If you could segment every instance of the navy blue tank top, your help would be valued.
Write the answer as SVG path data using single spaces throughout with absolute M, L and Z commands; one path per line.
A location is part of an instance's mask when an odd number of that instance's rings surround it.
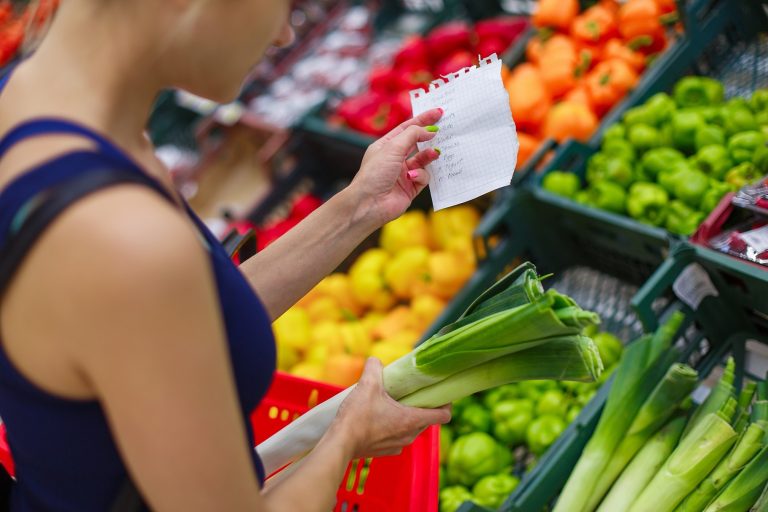
M 62 511 L 83 512 L 108 510 L 128 477 L 110 430 L 102 407 L 98 401 L 63 399 L 43 391 L 24 376 L 9 359 L 0 342 L 0 416 L 6 425 L 8 442 L 14 458 L 17 481 L 13 490 L 12 511 Z M 269 317 L 254 291 L 215 237 L 187 206 L 187 212 L 199 230 L 213 269 L 243 421 L 252 443 L 248 448 L 253 452 L 254 470 L 262 483 L 265 477 L 262 464 L 253 447 L 253 432 L 249 417 L 268 389 L 275 369 L 276 353 Z M 26 138 L 44 134 L 75 134 L 94 141 L 98 149 L 94 151 L 76 151 L 65 154 L 27 171 L 11 182 L 0 194 L 0 248 L 23 221 L 29 206 L 51 188 L 89 172 L 134 172 L 145 185 L 171 200 L 165 189 L 109 140 L 87 128 L 66 120 L 52 119 L 36 119 L 17 126 L 0 140 L 0 158 L 16 143 Z M 200 443 L 216 443 L 215 439 L 201 439 Z M 0 81 L 0 92 L 7 79 Z

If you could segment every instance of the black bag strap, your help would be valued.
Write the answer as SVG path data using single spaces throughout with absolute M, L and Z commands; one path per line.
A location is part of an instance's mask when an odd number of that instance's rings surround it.
M 43 191 L 32 200 L 32 209 L 17 229 L 10 233 L 7 239 L 0 249 L 0 295 L 4 292 L 25 257 L 49 225 L 67 208 L 86 196 L 109 187 L 124 184 L 142 184 L 150 187 L 171 201 L 169 194 L 147 177 L 137 172 L 115 169 L 96 169 L 78 176 L 58 186 Z M 131 479 L 127 476 L 108 512 L 138 512 L 148 510 L 137 488 Z M 12 485 L 13 480 L 4 469 L 0 475 L 0 512 L 7 510 Z

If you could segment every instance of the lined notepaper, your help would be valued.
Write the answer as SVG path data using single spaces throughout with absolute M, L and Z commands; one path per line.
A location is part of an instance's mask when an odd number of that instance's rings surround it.
M 519 145 L 515 126 L 509 106 L 509 97 L 501 80 L 501 62 L 495 54 L 482 60 L 479 66 L 468 68 L 430 83 L 429 90 L 419 89 L 410 92 L 414 116 L 437 107 L 444 108 L 444 115 L 437 124 L 440 129 L 435 138 L 429 142 L 417 144 L 420 150 L 435 147 L 441 150 L 441 157 L 427 167 L 431 177 L 429 186 L 434 208 L 438 210 L 465 202 L 510 184 L 516 164 Z

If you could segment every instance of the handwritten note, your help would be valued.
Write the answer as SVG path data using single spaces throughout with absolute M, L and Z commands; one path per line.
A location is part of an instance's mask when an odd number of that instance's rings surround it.
M 480 65 L 467 68 L 432 82 L 428 91 L 420 89 L 410 92 L 414 116 L 439 106 L 444 109 L 444 115 L 438 123 L 440 129 L 434 140 L 418 144 L 420 151 L 434 146 L 442 152 L 440 158 L 427 167 L 431 177 L 429 186 L 435 211 L 462 203 L 499 188 L 510 184 L 516 164 L 519 145 L 515 126 L 509 106 L 509 96 L 501 81 L 501 62 L 495 54 L 480 61 Z

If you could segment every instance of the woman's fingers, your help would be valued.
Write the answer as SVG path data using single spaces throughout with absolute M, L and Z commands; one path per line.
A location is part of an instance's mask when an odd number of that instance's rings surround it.
M 404 158 L 409 155 L 418 142 L 426 142 L 433 139 L 436 135 L 436 131 L 430 131 L 423 127 L 412 125 L 407 128 L 402 132 L 394 137 L 390 143 L 399 154 Z
M 435 124 L 443 115 L 443 109 L 439 108 L 435 108 L 424 112 L 423 113 L 408 120 L 400 124 L 383 137 L 382 140 L 391 140 L 411 126 L 419 126 L 423 127 Z
M 440 155 L 439 151 L 433 148 L 428 148 L 428 149 L 421 151 L 406 161 L 406 165 L 409 170 L 413 170 L 423 168 L 438 159 Z
M 414 185 L 417 194 L 425 187 L 429 184 L 430 176 L 426 169 L 422 168 L 407 170 L 406 176 L 408 180 Z

